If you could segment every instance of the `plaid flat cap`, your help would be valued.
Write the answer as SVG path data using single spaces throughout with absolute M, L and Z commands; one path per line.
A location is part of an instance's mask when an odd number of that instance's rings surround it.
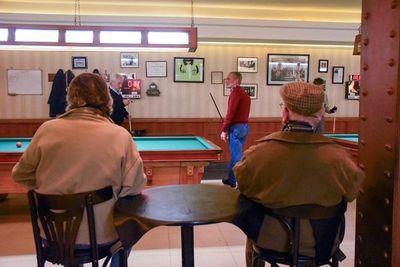
M 319 86 L 313 84 L 302 82 L 294 82 L 292 83 L 288 83 L 282 86 L 280 90 L 280 93 L 286 107 L 292 111 L 301 115 L 310 116 L 318 112 L 322 107 L 324 100 L 324 93 L 323 89 Z

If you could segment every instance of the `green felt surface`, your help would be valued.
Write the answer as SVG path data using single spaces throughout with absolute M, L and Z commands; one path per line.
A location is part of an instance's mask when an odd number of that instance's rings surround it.
M 336 138 L 348 141 L 354 142 L 358 142 L 358 134 L 326 134 L 326 136 L 332 138 Z
M 214 147 L 208 143 L 205 139 L 197 136 L 164 136 L 160 137 L 154 136 L 156 137 L 135 137 L 133 138 L 137 146 L 139 151 L 167 151 L 190 150 L 205 150 L 214 149 Z M 3 153 L 12 152 L 10 153 L 20 152 L 24 152 L 31 140 L 31 138 L 0 138 L 0 152 Z M 18 148 L 16 144 L 21 141 L 22 147 Z

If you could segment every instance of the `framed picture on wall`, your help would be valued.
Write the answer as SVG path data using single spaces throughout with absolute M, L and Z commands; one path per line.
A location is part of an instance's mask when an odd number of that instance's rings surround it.
M 120 53 L 120 64 L 121 68 L 138 68 L 139 66 L 139 58 L 138 53 L 128 52 L 122 52 L 124 53 Z
M 238 72 L 247 73 L 257 73 L 258 71 L 258 58 L 254 57 L 238 57 L 237 62 L 237 70 Z
M 360 81 L 358 80 L 352 80 L 350 81 L 346 81 L 345 90 L 345 99 L 352 100 L 359 100 L 360 86 Z
M 227 80 L 225 79 L 223 79 L 223 95 L 225 96 L 229 96 L 231 92 L 231 88 L 228 84 L 227 86 Z
M 167 61 L 146 61 L 146 77 L 167 77 Z
M 221 71 L 212 71 L 211 74 L 211 84 L 222 84 L 223 82 L 223 72 Z
M 318 72 L 321 73 L 327 73 L 328 71 L 328 64 L 329 64 L 328 60 L 324 59 L 320 59 L 319 61 L 318 68 Z
M 249 95 L 251 100 L 252 99 L 253 101 L 253 99 L 257 99 L 258 97 L 258 84 L 241 84 L 241 88 L 242 86 Z
M 333 66 L 332 69 L 332 84 L 343 84 L 344 82 L 344 66 Z
M 303 54 L 268 54 L 267 59 L 267 85 L 280 85 L 291 82 L 296 81 L 301 81 L 308 82 L 309 78 L 309 55 Z
M 87 69 L 88 67 L 87 61 L 87 57 L 83 57 L 79 56 L 80 57 L 72 57 L 72 69 Z
M 174 82 L 200 83 L 204 83 L 204 58 L 179 57 L 174 57 Z

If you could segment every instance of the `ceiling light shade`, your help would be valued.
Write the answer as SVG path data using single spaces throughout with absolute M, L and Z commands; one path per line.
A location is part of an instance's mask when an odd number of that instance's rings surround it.
M 141 44 L 142 40 L 142 33 L 139 31 L 102 31 L 104 30 L 100 31 L 100 43 L 107 44 L 116 44 L 114 43 L 121 44 Z
M 353 49 L 353 55 L 360 55 L 361 53 L 361 36 L 362 38 L 361 34 L 357 34 L 355 37 L 355 39 Z
M 0 46 L 9 47 L 29 47 L 42 46 L 77 47 L 89 47 L 110 48 L 114 47 L 148 49 L 172 49 L 184 50 L 190 52 L 195 52 L 197 48 L 197 28 L 193 27 L 141 27 L 119 26 L 95 26 L 63 25 L 47 25 L 25 24 L 0 24 Z
M 4 28 L 0 28 L 0 41 L 7 41 L 8 39 L 8 29 Z
M 65 42 L 68 43 L 93 43 L 93 31 L 73 30 L 66 30 L 65 33 Z
M 180 44 L 187 45 L 189 42 L 189 36 L 187 32 L 160 32 L 150 31 L 152 32 L 148 32 L 148 40 L 149 44 Z
M 51 42 L 53 43 L 58 42 L 58 36 L 59 34 L 57 30 L 39 29 L 17 29 L 16 28 L 14 37 L 16 42 L 33 42 L 37 43 L 40 42 Z

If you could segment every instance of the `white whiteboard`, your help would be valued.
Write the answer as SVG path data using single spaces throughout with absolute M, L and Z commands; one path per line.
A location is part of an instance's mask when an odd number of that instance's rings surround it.
M 26 70 L 8 69 L 7 72 L 7 82 L 8 94 L 11 95 L 23 94 L 30 95 L 42 94 L 42 70 L 32 70 L 24 69 Z

